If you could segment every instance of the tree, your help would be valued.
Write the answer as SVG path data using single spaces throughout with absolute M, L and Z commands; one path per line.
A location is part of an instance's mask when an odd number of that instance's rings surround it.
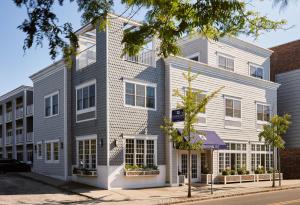
M 259 133 L 259 138 L 260 142 L 263 138 L 265 142 L 265 143 L 273 148 L 273 178 L 272 187 L 275 187 L 275 148 L 279 149 L 277 150 L 284 149 L 284 145 L 285 143 L 282 137 L 287 131 L 291 123 L 291 116 L 287 114 L 286 113 L 283 117 L 276 115 L 271 118 L 270 123 L 267 124 L 263 126 L 263 131 Z
M 184 126 L 180 135 L 178 129 L 174 127 L 174 123 L 167 118 L 164 119 L 164 123 L 161 127 L 166 135 L 170 137 L 170 138 L 177 147 L 179 149 L 188 150 L 188 197 L 191 197 L 191 150 L 201 150 L 202 148 L 203 141 L 194 142 L 194 138 L 190 133 L 196 133 L 203 134 L 196 130 L 194 126 L 197 122 L 198 114 L 204 111 L 207 104 L 211 100 L 215 97 L 222 88 L 215 91 L 201 99 L 197 96 L 203 92 L 200 90 L 194 89 L 192 85 L 192 81 L 196 79 L 198 75 L 192 75 L 190 69 L 187 74 L 183 74 L 184 78 L 187 82 L 188 86 L 185 93 L 183 94 L 177 89 L 175 90 L 173 95 L 180 98 L 181 102 L 176 107 L 180 109 L 183 109 L 185 117 L 184 122 Z
M 139 28 L 124 31 L 124 35 L 122 43 L 124 44 L 124 53 L 131 55 L 136 55 L 145 44 L 147 39 L 157 36 L 161 42 L 159 52 L 160 55 L 166 57 L 171 54 L 175 55 L 179 53 L 179 48 L 176 44 L 177 40 L 187 34 L 200 34 L 207 38 L 218 40 L 222 36 L 229 35 L 236 36 L 240 34 L 244 34 L 257 37 L 264 31 L 270 31 L 284 28 L 286 20 L 273 21 L 255 11 L 250 10 L 248 5 L 245 1 L 233 0 L 229 1 L 219 0 L 160 0 L 156 1 L 146 0 L 121 0 L 127 7 L 121 16 L 131 9 L 130 15 L 126 17 L 130 19 L 138 12 L 142 9 L 148 10 L 145 19 Z M 27 13 L 27 17 L 18 28 L 26 34 L 23 49 L 25 50 L 30 48 L 34 45 L 41 46 L 45 38 L 48 39 L 51 59 L 55 59 L 61 50 L 67 59 L 76 54 L 78 46 L 78 39 L 73 30 L 71 23 L 67 22 L 59 25 L 59 20 L 52 8 L 56 5 L 63 6 L 67 0 L 13 0 L 17 7 L 25 6 Z M 98 27 L 103 30 L 110 19 L 107 14 L 113 11 L 114 0 L 69 0 L 69 2 L 76 2 L 78 6 L 78 11 L 82 13 L 82 24 L 92 23 L 96 28 Z M 285 5 L 287 4 L 288 0 L 274 0 L 275 3 Z

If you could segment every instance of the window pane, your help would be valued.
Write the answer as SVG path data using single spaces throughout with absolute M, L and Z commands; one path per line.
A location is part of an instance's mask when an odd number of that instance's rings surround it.
M 83 168 L 84 166 L 84 158 L 83 145 L 83 141 L 79 141 L 78 144 L 78 164 L 80 168 Z
M 269 121 L 270 119 L 270 111 L 269 106 L 264 106 L 264 121 Z
M 250 74 L 252 77 L 256 77 L 256 68 L 254 66 L 250 66 Z
M 127 102 L 124 102 L 128 105 L 136 106 L 135 105 L 135 96 L 133 95 L 126 94 L 125 101 Z
M 144 165 L 144 140 L 136 140 L 136 165 L 140 166 Z
M 219 67 L 224 68 L 226 68 L 226 58 L 222 56 L 219 56 Z
M 145 97 L 143 97 L 137 96 L 136 99 L 136 106 L 145 107 Z
M 126 83 L 126 94 L 133 94 L 134 96 L 135 92 L 135 85 L 132 83 Z
M 136 85 L 136 105 L 141 107 L 145 107 L 145 86 L 141 85 Z
M 45 99 L 45 114 L 46 116 L 50 116 L 51 112 L 51 104 L 50 106 L 51 98 L 49 97 Z
M 257 120 L 262 121 L 263 121 L 263 105 L 257 104 Z
M 155 108 L 155 88 L 151 87 L 147 87 L 147 102 L 146 107 L 151 108 Z
M 57 94 L 53 96 L 52 97 L 52 114 L 54 115 L 58 114 L 58 94 Z
M 47 143 L 46 146 L 46 158 L 47 160 L 51 160 L 51 143 Z
M 257 68 L 256 73 L 256 77 L 263 79 L 263 69 L 261 68 Z
M 192 170 L 192 178 L 197 178 L 197 155 L 196 154 L 192 154 L 191 156 Z
M 84 87 L 83 90 L 83 109 L 84 109 L 88 108 L 89 104 L 89 96 L 88 91 L 89 93 L 89 88 L 88 87 Z
M 95 105 L 95 85 L 91 85 L 90 87 L 89 85 L 89 99 L 90 97 L 89 102 L 89 107 L 94 107 Z
M 241 101 L 235 100 L 234 103 L 234 117 L 237 118 L 241 118 Z
M 232 72 L 234 69 L 234 60 L 232 59 L 227 58 L 227 69 L 231 70 Z
M 58 142 L 54 142 L 53 144 L 54 148 L 54 154 L 53 152 L 54 158 L 54 160 L 59 160 L 59 143 Z
M 90 142 L 89 140 L 85 140 L 84 143 L 84 168 L 85 168 L 89 169 L 90 167 L 90 154 L 89 156 L 90 150 L 90 145 L 89 141 Z
M 226 116 L 233 117 L 233 100 L 229 99 L 225 99 L 226 105 Z
M 80 90 L 77 90 L 77 110 L 82 110 L 83 108 L 83 102 L 82 89 L 78 89 Z
M 97 165 L 96 158 L 96 140 L 91 140 L 91 161 L 92 159 L 91 163 L 91 167 L 92 169 L 96 169 L 96 163 Z
M 186 176 L 184 177 L 187 177 L 187 154 L 182 154 L 181 157 L 181 174 Z
M 134 165 L 134 140 L 132 139 L 126 139 L 125 157 L 125 161 L 126 165 Z
M 147 148 L 146 161 L 146 165 L 151 167 L 152 166 L 154 165 L 154 140 L 147 140 Z

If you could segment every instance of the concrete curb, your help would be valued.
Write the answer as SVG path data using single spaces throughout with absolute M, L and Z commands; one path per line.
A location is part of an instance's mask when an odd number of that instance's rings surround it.
M 62 186 L 58 186 L 51 183 L 49 183 L 43 180 L 39 180 L 33 177 L 28 176 L 17 173 L 13 173 L 16 175 L 23 178 L 32 180 L 33 181 L 49 186 L 56 188 L 62 191 L 67 193 L 72 194 L 78 195 L 92 200 L 97 200 L 97 198 L 91 197 L 87 195 L 79 193 L 63 187 Z
M 197 197 L 197 196 L 190 198 L 183 197 L 181 198 L 174 198 L 175 201 L 170 200 L 170 202 L 162 203 L 160 203 L 160 205 L 164 205 L 169 204 L 167 205 L 174 204 L 191 203 L 193 202 L 209 200 L 214 199 L 227 198 L 239 196 L 251 195 L 261 193 L 265 193 L 278 191 L 285 190 L 297 189 L 300 188 L 300 185 L 296 185 L 298 186 L 293 186 L 281 187 L 266 189 L 265 190 L 253 191 L 239 193 L 231 194 L 223 194 L 213 196 L 203 197 Z

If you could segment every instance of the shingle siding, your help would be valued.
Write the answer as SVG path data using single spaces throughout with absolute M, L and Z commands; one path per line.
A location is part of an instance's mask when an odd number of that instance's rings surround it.
M 60 177 L 64 177 L 64 153 L 59 143 L 60 154 L 59 157 L 59 163 L 45 163 L 45 141 L 58 139 L 60 143 L 63 142 L 64 136 L 64 68 L 61 68 L 56 72 L 51 75 L 36 82 L 34 82 L 34 128 L 35 142 L 42 142 L 42 159 L 37 159 L 36 152 L 34 154 L 34 171 L 42 174 Z M 45 118 L 44 103 L 44 96 L 45 96 L 58 91 L 59 93 L 59 114 L 56 116 Z
M 132 135 L 141 134 L 158 135 L 158 154 L 157 152 L 158 160 L 158 165 L 162 165 L 165 164 L 165 140 L 160 128 L 164 115 L 165 102 L 164 85 L 165 76 L 163 63 L 160 59 L 156 58 L 156 67 L 153 67 L 125 61 L 121 56 L 122 52 L 122 46 L 121 42 L 123 34 L 123 26 L 124 22 L 120 20 L 115 20 L 110 22 L 110 25 L 108 31 L 108 52 L 109 58 L 108 63 L 109 89 L 109 127 L 110 151 L 110 165 L 120 165 L 124 163 L 123 154 L 123 146 L 115 147 L 113 145 L 114 141 L 122 142 L 122 135 Z M 135 80 L 142 80 L 148 82 L 157 84 L 157 100 L 156 111 L 136 108 L 125 107 L 124 105 L 123 78 Z
M 103 146 L 99 147 L 99 143 L 97 143 L 98 156 L 98 165 L 107 165 L 107 156 L 106 147 L 107 141 L 106 118 L 106 54 L 106 32 L 97 32 L 96 37 L 97 38 L 96 57 L 97 61 L 93 64 L 86 67 L 80 70 L 76 71 L 75 66 L 72 70 L 71 79 L 71 103 L 70 101 L 72 116 L 72 127 L 71 125 L 72 133 L 72 164 L 76 166 L 76 136 L 84 136 L 93 134 L 97 134 L 98 142 L 103 139 Z M 91 121 L 81 122 L 76 123 L 76 86 L 91 80 L 96 80 L 96 119 Z

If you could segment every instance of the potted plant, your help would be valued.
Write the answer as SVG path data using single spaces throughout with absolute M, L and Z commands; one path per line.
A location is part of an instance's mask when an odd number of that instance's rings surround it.
M 125 165 L 125 167 L 124 172 L 125 176 L 150 176 L 159 175 L 160 172 L 157 166 L 153 165 L 151 166 L 147 166 L 139 165 L 141 166 L 135 165 Z

